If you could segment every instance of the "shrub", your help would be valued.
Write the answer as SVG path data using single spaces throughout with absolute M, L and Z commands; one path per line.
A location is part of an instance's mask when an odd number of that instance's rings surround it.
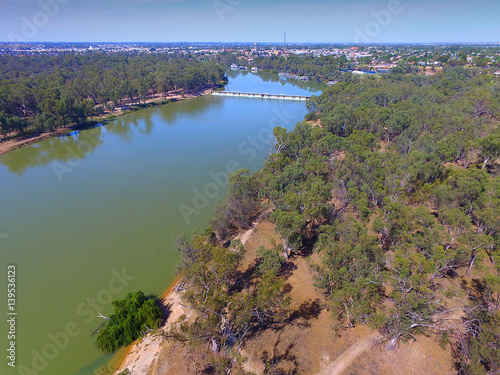
M 123 300 L 117 300 L 113 302 L 115 310 L 113 314 L 100 330 L 97 339 L 97 345 L 99 349 L 106 353 L 112 353 L 122 346 L 126 346 L 130 344 L 148 329 L 153 329 L 157 328 L 160 322 L 162 314 L 154 298 L 148 299 L 145 297 L 142 291 L 130 292 Z

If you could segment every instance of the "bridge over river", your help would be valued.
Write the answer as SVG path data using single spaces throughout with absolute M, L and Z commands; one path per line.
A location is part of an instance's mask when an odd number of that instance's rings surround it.
M 212 91 L 212 95 L 217 96 L 224 96 L 239 97 L 271 99 L 290 100 L 294 100 L 305 101 L 309 99 L 309 96 L 291 95 L 280 94 L 254 93 L 231 92 L 223 91 Z

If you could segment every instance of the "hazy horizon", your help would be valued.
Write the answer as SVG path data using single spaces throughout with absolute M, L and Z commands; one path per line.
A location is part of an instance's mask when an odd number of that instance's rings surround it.
M 18 41 L 0 40 L 0 43 L 9 44 L 85 44 L 91 45 L 96 44 L 163 44 L 167 45 L 172 44 L 180 44 L 201 45 L 205 44 L 214 45 L 252 45 L 256 42 L 258 45 L 277 46 L 283 45 L 283 41 L 279 42 L 247 41 L 228 41 L 224 42 L 216 41 L 194 41 L 149 41 L 145 40 L 131 41 L 109 41 L 104 40 L 88 41 L 74 41 L 70 40 L 62 41 L 35 40 L 31 41 Z M 500 44 L 500 41 L 482 41 L 464 42 L 459 41 L 455 42 L 382 42 L 366 43 L 344 42 L 287 42 L 287 47 L 305 45 L 322 45 L 326 46 L 343 45 L 353 45 L 360 46 L 364 45 L 368 46 L 379 45 L 414 45 L 418 46 L 433 45 L 483 45 L 487 46 Z
M 0 40 L 4 42 L 21 41 L 25 42 L 146 43 L 237 43 L 242 40 L 250 42 L 271 43 L 282 43 L 285 29 L 288 43 L 323 43 L 410 44 L 497 43 L 500 39 L 500 24 L 497 19 L 500 9 L 500 2 L 493 0 L 478 0 L 473 5 L 463 0 L 351 0 L 316 0 L 306 3 L 295 0 L 276 0 L 272 1 L 256 0 L 115 0 L 104 3 L 95 0 L 0 0 L 2 11 L 0 15 Z

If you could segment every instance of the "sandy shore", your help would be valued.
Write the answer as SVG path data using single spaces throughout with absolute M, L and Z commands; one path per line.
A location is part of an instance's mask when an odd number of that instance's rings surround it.
M 141 340 L 133 343 L 120 361 L 112 361 L 115 363 L 121 363 L 115 373 L 116 374 L 126 369 L 130 370 L 132 374 L 148 374 L 153 373 L 158 366 L 157 360 L 160 352 L 171 343 L 167 342 L 162 338 L 149 334 Z M 181 293 L 176 290 L 180 279 L 177 279 L 164 293 L 160 300 L 160 304 L 164 310 L 169 312 L 168 318 L 159 330 L 166 332 L 171 324 L 175 323 L 182 314 L 186 315 L 188 319 L 193 313 L 193 311 L 181 305 Z M 243 244 L 247 242 L 252 234 L 257 221 L 250 229 L 236 237 L 235 239 L 240 239 Z
M 57 129 L 51 133 L 48 132 L 44 133 L 29 135 L 8 140 L 0 143 L 0 155 L 16 149 L 18 149 L 38 142 L 49 138 L 62 135 L 70 132 L 74 130 L 72 125 L 67 127 L 62 127 Z
M 168 344 L 163 338 L 150 334 L 139 341 L 134 342 L 128 349 L 121 361 L 114 360 L 111 362 L 120 363 L 115 374 L 120 372 L 127 368 L 134 374 L 146 374 L 151 368 L 156 366 L 156 359 L 161 350 Z M 164 310 L 169 310 L 168 318 L 160 329 L 160 331 L 166 331 L 171 324 L 177 321 L 182 314 L 189 315 L 189 311 L 180 305 L 181 301 L 180 293 L 174 290 L 180 280 L 177 279 L 165 292 L 163 296 L 160 300 L 160 304 Z
M 79 126 L 74 124 L 58 128 L 52 133 L 48 132 L 36 134 L 32 134 L 8 140 L 0 143 L 0 155 L 4 154 L 10 151 L 17 149 L 54 137 L 69 133 L 77 129 Z M 164 101 L 165 100 L 175 100 L 177 101 L 189 99 L 205 95 L 210 94 L 213 89 L 207 89 L 202 91 L 182 95 L 177 93 L 173 93 L 167 96 L 157 95 L 155 97 L 147 99 L 144 102 L 140 103 L 141 105 Z M 98 122 L 104 120 L 109 115 L 119 116 L 128 113 L 121 108 L 117 108 L 114 113 L 108 113 L 104 116 L 94 118 Z M 135 104 L 129 106 L 131 107 L 135 106 Z

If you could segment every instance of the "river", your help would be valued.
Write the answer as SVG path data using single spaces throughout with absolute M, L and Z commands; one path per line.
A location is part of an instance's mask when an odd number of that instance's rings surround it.
M 112 313 L 111 301 L 123 297 L 130 291 L 141 289 L 146 294 L 160 295 L 175 278 L 175 267 L 178 257 L 173 244 L 176 236 L 205 228 L 217 202 L 226 194 L 225 177 L 227 172 L 239 168 L 259 169 L 272 148 L 272 128 L 278 125 L 292 130 L 296 122 L 302 121 L 307 111 L 304 102 L 263 99 L 206 96 L 125 114 L 107 124 L 66 136 L 53 138 L 0 156 L 0 242 L 2 286 L 0 297 L 4 318 L 7 312 L 7 291 L 5 285 L 8 264 L 16 266 L 15 340 L 7 339 L 9 324 L 4 320 L 0 327 L 2 355 L 1 374 L 90 375 L 111 358 L 97 351 L 92 333 L 103 320 L 96 317 L 99 312 L 105 315 Z M 226 90 L 233 91 L 297 95 L 313 95 L 321 88 L 302 82 L 287 82 L 270 73 L 231 72 Z M 6 355 L 11 341 L 15 341 L 16 369 L 7 366 Z

